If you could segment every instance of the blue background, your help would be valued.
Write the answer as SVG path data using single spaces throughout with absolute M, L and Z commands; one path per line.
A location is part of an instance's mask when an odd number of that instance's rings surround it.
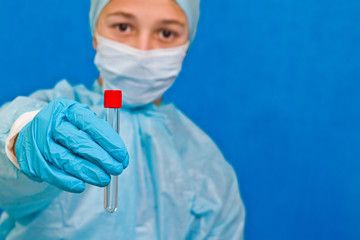
M 202 2 L 202 11 L 198 34 L 184 65 L 184 69 L 175 85 L 167 94 L 167 100 L 172 101 L 212 137 L 217 143 L 238 174 L 241 192 L 247 211 L 245 235 L 247 239 L 360 239 L 360 27 L 360 0 L 262 0 L 222 1 L 208 0 Z M 64 77 L 74 84 L 83 83 L 90 86 L 98 74 L 92 62 L 94 56 L 88 24 L 89 1 L 64 0 L 60 1 L 39 0 L 35 1 L 20 0 L 16 1 L 2 1 L 0 8 L 0 84 L 0 102 L 9 101 L 19 95 L 27 95 L 40 88 L 51 88 Z

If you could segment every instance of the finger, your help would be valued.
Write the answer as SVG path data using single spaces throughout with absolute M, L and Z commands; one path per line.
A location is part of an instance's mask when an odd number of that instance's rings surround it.
M 111 156 L 102 148 L 96 143 L 92 139 L 89 135 L 75 127 L 69 122 L 65 121 L 57 127 L 53 133 L 53 137 L 54 141 L 60 144 L 64 147 L 68 149 L 74 154 L 95 164 L 103 169 L 108 173 L 112 175 L 119 175 L 123 171 L 123 167 L 122 163 L 117 161 Z
M 51 146 L 51 152 L 53 153 L 51 156 L 51 161 L 57 168 L 61 169 L 70 174 L 80 179 L 89 184 L 101 187 L 107 186 L 110 181 L 110 177 L 103 169 L 89 161 L 73 154 L 69 150 L 62 146 L 54 142 Z
M 38 169 L 40 169 L 40 173 L 39 174 L 42 179 L 50 184 L 58 187 L 63 190 L 70 192 L 77 193 L 83 192 L 85 189 L 85 183 L 81 180 L 55 167 L 45 163 Z
M 129 163 L 129 156 L 127 153 L 127 155 L 123 162 L 122 161 L 123 169 L 126 169 L 128 167 Z
M 37 151 L 26 151 L 26 157 L 18 157 L 18 161 L 21 171 L 31 179 L 39 182 L 44 181 L 50 184 L 58 187 L 66 191 L 78 193 L 85 190 L 85 183 L 81 180 L 59 169 L 54 165 L 53 165 L 46 160 L 44 155 Z M 21 145 L 17 145 L 17 151 L 18 147 Z M 22 141 L 23 145 L 25 145 Z
M 122 162 L 128 157 L 128 153 L 126 147 L 118 133 L 116 133 L 108 123 L 102 119 L 98 118 L 95 114 L 88 109 L 79 104 L 69 106 L 69 110 L 66 115 L 67 120 L 79 129 L 85 132 L 99 145 L 115 159 Z

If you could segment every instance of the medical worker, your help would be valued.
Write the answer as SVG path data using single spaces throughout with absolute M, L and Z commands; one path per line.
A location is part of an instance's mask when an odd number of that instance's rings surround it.
M 52 90 L 40 90 L 27 97 L 19 97 L 0 108 L 0 208 L 4 210 L 0 220 L 0 238 L 10 239 L 161 239 L 165 240 L 186 239 L 242 239 L 245 213 L 239 192 L 236 175 L 212 140 L 174 106 L 162 102 L 162 96 L 173 83 L 180 72 L 183 60 L 195 36 L 199 15 L 199 0 L 92 0 L 91 4 L 90 21 L 94 47 L 97 52 L 94 61 L 101 75 L 90 90 L 81 85 L 72 87 L 67 81 L 61 81 Z M 121 113 L 121 137 L 104 121 L 103 90 L 123 89 L 124 108 Z M 107 213 L 103 207 L 103 187 L 110 182 L 110 175 L 119 175 L 118 211 L 114 213 Z

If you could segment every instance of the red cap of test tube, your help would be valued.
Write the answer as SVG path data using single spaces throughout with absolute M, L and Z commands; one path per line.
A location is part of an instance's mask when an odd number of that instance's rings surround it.
M 104 107 L 107 108 L 121 108 L 122 106 L 122 91 L 120 90 L 105 90 L 104 95 Z

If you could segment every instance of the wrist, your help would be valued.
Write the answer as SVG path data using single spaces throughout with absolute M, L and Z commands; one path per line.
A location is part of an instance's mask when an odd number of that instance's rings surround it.
M 33 120 L 33 119 L 39 111 L 31 111 L 33 112 L 28 112 L 21 115 L 14 123 L 6 140 L 5 148 L 6 154 L 11 162 L 13 163 L 16 168 L 20 169 L 16 153 L 16 145 L 18 138 L 18 136 L 23 127 Z

